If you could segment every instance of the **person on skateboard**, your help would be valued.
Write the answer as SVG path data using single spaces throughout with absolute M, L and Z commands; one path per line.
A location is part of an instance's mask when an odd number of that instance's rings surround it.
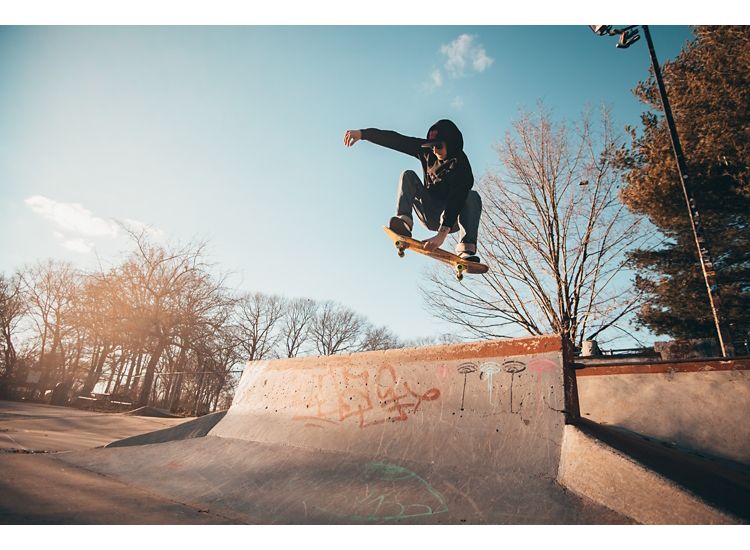
M 345 146 L 350 147 L 362 139 L 415 157 L 421 162 L 423 172 L 423 182 L 414 170 L 406 170 L 401 175 L 398 186 L 396 215 L 390 219 L 389 228 L 400 235 L 411 237 L 413 225 L 412 210 L 416 211 L 417 217 L 428 230 L 438 232 L 434 236 L 424 241 L 424 248 L 430 251 L 440 248 L 449 234 L 460 230 L 460 239 L 455 251 L 463 260 L 478 262 L 477 245 L 479 223 L 482 210 L 481 196 L 473 189 L 474 179 L 469 161 L 463 150 L 463 137 L 457 126 L 451 120 L 441 119 L 429 128 L 426 139 L 405 136 L 393 131 L 371 128 L 356 130 L 347 130 L 344 137 Z

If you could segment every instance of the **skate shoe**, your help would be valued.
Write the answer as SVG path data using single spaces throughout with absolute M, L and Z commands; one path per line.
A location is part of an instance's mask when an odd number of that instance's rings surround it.
M 480 257 L 475 253 L 465 252 L 461 252 L 459 255 L 460 258 L 468 262 L 472 262 L 481 263 L 480 261 Z

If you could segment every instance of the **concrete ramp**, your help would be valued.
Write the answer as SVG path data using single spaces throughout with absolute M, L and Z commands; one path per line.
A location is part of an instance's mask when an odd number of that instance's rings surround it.
M 176 501 L 241 523 L 378 523 L 603 524 L 632 522 L 628 518 L 567 491 L 557 481 L 567 413 L 576 414 L 575 380 L 567 370 L 562 339 L 551 336 L 487 342 L 251 363 L 246 368 L 229 411 L 205 437 L 134 447 L 111 448 L 61 455 L 59 460 L 133 484 Z
M 415 461 L 439 466 L 478 467 L 485 469 L 523 472 L 528 475 L 556 475 L 567 409 L 562 339 L 550 336 L 446 346 L 402 349 L 337 356 L 257 362 L 247 365 L 228 414 L 208 434 L 214 436 L 340 452 L 382 459 Z M 568 392 L 574 392 L 574 382 L 568 383 Z

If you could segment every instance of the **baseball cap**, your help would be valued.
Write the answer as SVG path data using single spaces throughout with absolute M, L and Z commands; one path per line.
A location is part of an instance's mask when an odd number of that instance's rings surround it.
M 444 119 L 437 122 L 431 126 L 427 133 L 426 142 L 420 146 L 424 148 L 430 148 L 440 143 L 446 143 L 446 145 L 458 145 L 458 149 L 461 149 L 463 145 L 463 140 L 460 132 L 454 123 L 449 120 Z

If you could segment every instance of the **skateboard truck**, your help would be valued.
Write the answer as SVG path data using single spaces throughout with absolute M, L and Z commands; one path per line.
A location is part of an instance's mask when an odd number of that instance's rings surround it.
M 398 251 L 397 253 L 399 257 L 403 258 L 405 255 L 405 249 L 409 247 L 407 243 L 403 242 L 400 240 L 395 240 L 394 243 Z M 463 273 L 466 269 L 466 266 L 460 263 L 455 263 L 455 269 L 456 273 L 455 276 L 458 281 L 462 281 L 463 277 Z

